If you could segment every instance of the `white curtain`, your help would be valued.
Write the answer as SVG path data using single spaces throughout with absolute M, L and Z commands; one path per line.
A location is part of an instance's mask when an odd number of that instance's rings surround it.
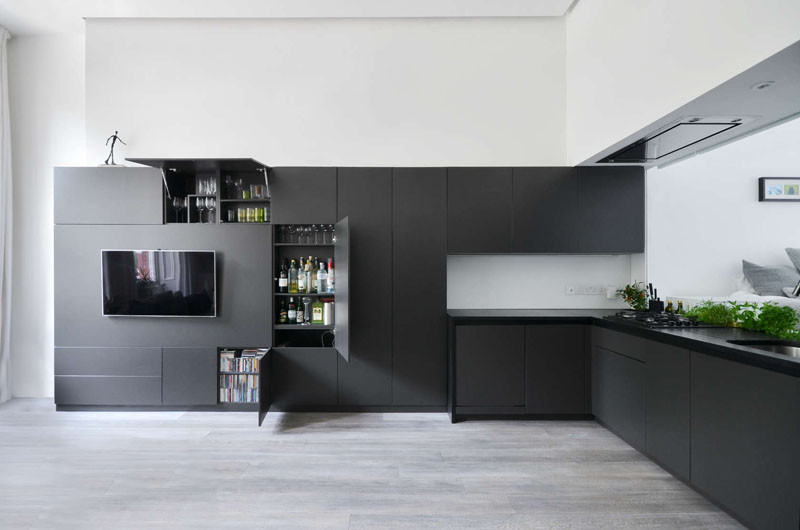
M 7 62 L 7 44 L 11 34 L 0 26 L 0 403 L 11 398 L 10 357 L 10 326 L 12 237 L 12 189 L 10 131 Z

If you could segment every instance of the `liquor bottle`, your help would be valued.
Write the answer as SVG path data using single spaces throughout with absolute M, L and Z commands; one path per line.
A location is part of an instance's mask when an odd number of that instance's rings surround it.
M 668 299 L 668 304 L 666 308 L 666 312 L 671 313 L 673 313 L 674 312 L 672 300 Z
M 288 278 L 288 293 L 298 293 L 299 286 L 298 283 L 298 271 L 295 260 L 291 260 L 291 264 L 289 269 Z
M 286 264 L 284 259 L 281 264 L 281 269 L 279 274 L 278 285 L 278 293 L 288 293 L 288 277 Z
M 334 270 L 333 259 L 329 258 L 328 262 L 327 281 L 327 293 L 335 293 L 334 278 Z
M 294 301 L 294 297 L 289 297 L 287 316 L 288 323 L 296 323 L 297 317 L 297 308 Z
M 323 316 L 323 311 L 324 305 L 320 299 L 317 299 L 312 305 L 312 313 L 311 324 L 323 324 L 324 321 Z
M 683 301 L 681 300 L 678 301 L 677 312 L 679 314 L 683 314 L 684 310 L 683 305 Z
M 319 293 L 324 293 L 327 289 L 327 273 L 324 263 L 319 263 L 318 268 L 317 274 L 316 291 Z
M 307 292 L 306 289 L 306 280 L 305 273 L 303 269 L 303 262 L 301 257 L 298 265 L 297 276 L 297 292 L 302 294 Z
M 306 262 L 304 271 L 305 275 L 306 283 L 306 293 L 309 294 L 314 292 L 315 284 L 315 275 L 312 269 L 312 258 L 313 257 L 309 256 Z
M 304 320 L 304 305 L 301 299 L 298 299 L 298 301 L 296 311 L 296 318 L 295 323 L 298 324 L 303 324 Z
M 285 298 L 282 298 L 280 303 L 279 316 L 279 324 L 288 324 L 288 311 Z

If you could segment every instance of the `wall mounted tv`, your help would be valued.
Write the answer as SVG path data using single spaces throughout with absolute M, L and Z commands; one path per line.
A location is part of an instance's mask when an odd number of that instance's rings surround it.
M 107 316 L 168 317 L 216 317 L 216 255 L 214 251 L 129 250 L 101 250 L 102 288 L 102 315 Z

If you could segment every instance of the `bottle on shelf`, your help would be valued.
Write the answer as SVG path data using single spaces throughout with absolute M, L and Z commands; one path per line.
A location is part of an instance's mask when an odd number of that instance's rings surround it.
M 305 275 L 306 293 L 309 294 L 313 293 L 315 289 L 315 280 L 314 273 L 312 270 L 312 258 L 313 257 L 309 256 L 306 262 L 304 272 Z
M 329 258 L 328 262 L 327 281 L 327 289 L 326 289 L 328 293 L 335 293 L 334 276 L 334 269 L 333 258 Z
M 278 281 L 278 293 L 288 293 L 288 277 L 286 264 L 285 260 L 282 260 L 281 265 Z
M 298 271 L 295 260 L 291 260 L 291 264 L 288 273 L 288 293 L 299 293 L 298 276 Z
M 289 297 L 288 307 L 287 314 L 287 323 L 296 323 L 297 319 L 297 307 L 294 300 L 294 297 Z
M 323 313 L 324 305 L 319 298 L 313 302 L 312 307 L 312 311 L 311 324 L 323 324 L 324 322 Z
M 305 319 L 304 314 L 304 305 L 301 299 L 298 299 L 298 302 L 296 310 L 296 314 L 295 323 L 298 324 L 303 324 Z
M 306 277 L 303 265 L 303 260 L 301 257 L 298 264 L 297 275 L 297 292 L 302 294 L 307 292 L 306 281 Z
M 680 300 L 678 302 L 677 308 L 677 312 L 678 314 L 682 314 L 684 313 L 683 302 L 684 301 Z
M 288 324 L 288 310 L 285 298 L 281 298 L 279 312 L 279 324 Z
M 316 291 L 319 293 L 323 293 L 327 291 L 327 272 L 324 263 L 320 262 L 318 266 L 316 286 Z

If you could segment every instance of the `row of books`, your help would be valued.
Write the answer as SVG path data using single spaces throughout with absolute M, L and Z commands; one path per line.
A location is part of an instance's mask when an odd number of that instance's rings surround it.
M 219 376 L 219 398 L 221 403 L 254 403 L 258 402 L 258 375 L 226 375 L 224 374 Z
M 241 350 L 229 349 L 220 350 L 220 372 L 224 373 L 239 372 L 259 372 L 261 358 L 268 351 L 265 349 L 245 349 Z

